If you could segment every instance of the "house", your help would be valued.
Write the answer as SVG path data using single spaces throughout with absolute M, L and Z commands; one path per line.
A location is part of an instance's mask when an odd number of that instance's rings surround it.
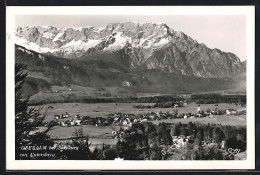
M 179 138 L 181 139 L 178 139 L 178 145 L 182 147 L 185 146 L 186 146 L 188 139 L 183 138 Z
M 127 125 L 123 127 L 123 130 L 128 130 L 130 126 L 127 126 Z M 123 133 L 120 133 L 121 138 L 123 135 Z
M 237 110 L 237 114 L 240 115 L 245 115 L 246 114 L 246 110 Z
M 48 128 L 49 127 L 36 127 L 36 130 L 31 131 L 30 130 L 29 135 L 33 135 L 37 133 L 41 133 L 46 131 Z
M 75 124 L 75 120 L 71 120 L 73 121 L 70 121 L 70 126 L 74 126 Z
M 195 115 L 192 114 L 189 118 L 195 118 Z
M 220 147 L 223 149 L 225 148 L 225 140 L 222 140 Z
M 233 109 L 227 109 L 226 112 L 227 115 L 233 115 L 237 113 L 237 111 Z
M 196 114 L 196 117 L 201 118 L 203 116 L 200 114 Z
M 141 122 L 147 122 L 147 119 L 142 119 Z
M 188 142 L 190 137 L 188 136 L 186 137 L 182 135 L 178 136 L 172 136 L 173 144 L 170 148 L 172 149 L 175 148 L 180 149 L 178 148 L 184 147 L 186 146 Z
M 174 104 L 174 108 L 180 107 L 179 106 L 179 104 Z
M 127 125 L 128 123 L 125 119 L 123 122 L 123 125 Z
M 127 117 L 125 120 L 129 123 L 131 123 L 130 119 Z
M 82 117 L 78 115 L 77 115 L 73 116 L 78 119 Z
M 116 117 L 114 118 L 114 122 L 116 122 L 120 119 L 117 117 Z
M 60 122 L 60 125 L 62 126 L 66 126 L 68 125 L 63 122 Z
M 197 112 L 200 112 L 201 110 L 200 106 L 197 107 Z
M 81 125 L 81 120 L 75 120 L 74 123 L 75 121 L 75 125 Z

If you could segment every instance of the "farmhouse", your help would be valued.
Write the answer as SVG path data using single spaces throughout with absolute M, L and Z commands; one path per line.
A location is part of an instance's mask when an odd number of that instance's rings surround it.
M 233 115 L 237 113 L 237 111 L 233 109 L 227 109 L 226 112 L 227 115 Z
M 179 135 L 181 136 L 172 136 L 173 144 L 171 147 L 171 149 L 175 148 L 180 149 L 178 148 L 184 147 L 186 146 L 189 140 L 189 136 L 185 137 L 184 135 Z
M 30 130 L 29 135 L 33 135 L 37 133 L 45 132 L 48 128 L 49 127 L 37 127 L 36 130 L 31 131 Z
M 81 120 L 76 120 L 74 121 L 75 125 L 81 125 Z

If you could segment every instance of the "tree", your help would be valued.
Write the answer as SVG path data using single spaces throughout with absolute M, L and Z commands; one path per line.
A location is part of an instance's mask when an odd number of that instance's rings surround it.
M 224 158 L 224 157 L 221 151 L 217 149 L 215 149 L 215 153 L 214 158 L 216 160 L 223 160 Z
M 155 131 L 156 128 L 155 125 L 151 124 L 153 123 L 148 122 L 144 123 L 145 131 L 145 132 L 147 135 L 152 132 Z
M 188 129 L 183 127 L 182 129 L 181 127 L 181 135 L 188 136 L 189 134 L 189 130 Z
M 191 152 L 190 159 L 193 160 L 199 160 L 200 158 L 199 154 L 197 150 L 195 150 Z
M 176 109 L 173 110 L 174 117 L 177 117 L 178 115 L 178 110 Z
M 28 103 L 29 97 L 25 98 L 22 95 L 23 91 L 22 90 L 23 84 L 27 75 L 25 71 L 26 66 L 22 64 L 16 63 L 15 66 L 15 159 L 32 159 L 29 157 L 20 157 L 21 154 L 29 153 L 27 152 L 22 150 L 23 145 L 24 146 L 53 146 L 53 143 L 50 138 L 47 134 L 51 128 L 52 127 L 46 127 L 45 130 L 39 131 L 37 131 L 42 124 L 46 116 L 46 112 L 45 114 L 41 114 L 39 108 L 38 110 L 34 108 L 30 107 L 28 107 Z M 41 158 L 36 158 L 39 159 Z
M 102 159 L 107 160 L 113 160 L 117 157 L 117 153 L 116 149 L 111 148 L 108 144 L 107 146 L 104 146 L 103 149 L 103 156 L 104 158 Z
M 220 128 L 216 127 L 215 127 L 212 132 L 213 132 L 213 140 L 217 143 L 219 143 L 223 140 L 224 136 L 224 135 Z
M 93 150 L 91 159 L 94 160 L 102 160 L 103 159 L 102 150 L 98 149 L 97 148 L 97 147 Z
M 162 160 L 162 156 L 161 149 L 155 144 L 153 148 L 150 149 L 150 160 Z
M 194 148 L 194 150 L 198 150 L 202 148 L 202 146 L 201 139 L 198 137 L 197 137 L 194 142 L 193 150 Z
M 160 123 L 157 128 L 157 132 L 160 139 L 160 143 L 162 144 L 171 145 L 172 143 L 172 138 L 170 134 L 170 129 L 169 131 L 166 127 L 166 124 L 164 123 Z
M 178 122 L 178 123 L 172 126 L 171 133 L 172 136 L 179 136 L 180 134 L 180 128 L 182 127 L 182 123 Z
M 62 154 L 63 154 L 64 159 L 75 160 L 88 160 L 95 159 L 97 158 L 93 157 L 91 150 L 90 151 L 89 146 L 92 144 L 90 143 L 89 142 L 89 137 L 84 132 L 82 127 L 78 129 L 75 129 L 75 132 L 72 134 L 74 138 L 72 139 L 72 143 L 67 143 L 67 145 L 74 148 L 79 148 L 76 150 L 64 150 Z M 96 152 L 95 153 L 96 155 Z

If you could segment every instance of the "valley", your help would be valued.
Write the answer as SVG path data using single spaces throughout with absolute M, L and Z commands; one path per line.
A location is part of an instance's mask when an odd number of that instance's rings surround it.
M 120 156 L 128 160 L 231 160 L 236 159 L 226 151 L 231 147 L 241 149 L 245 160 L 246 150 L 246 126 L 247 122 L 246 83 L 246 61 L 242 62 L 235 54 L 222 51 L 216 48 L 212 49 L 183 33 L 170 28 L 165 23 L 142 23 L 128 22 L 124 23 L 110 23 L 99 29 L 91 26 L 78 28 L 68 27 L 61 28 L 50 26 L 35 26 L 15 27 L 15 60 L 16 66 L 22 65 L 26 74 L 21 91 L 21 98 L 25 99 L 29 97 L 27 104 L 31 108 L 37 107 L 46 116 L 29 135 L 46 133 L 52 145 L 71 145 L 82 149 L 77 152 L 57 152 L 61 159 L 68 159 L 72 160 L 83 159 L 112 160 Z M 33 123 L 38 118 L 28 121 Z
M 176 109 L 172 108 L 137 109 L 132 107 L 135 105 L 153 105 L 153 103 L 96 103 L 92 104 L 86 103 L 64 103 L 62 104 L 58 103 L 56 104 L 48 104 L 39 106 L 43 111 L 47 111 L 46 116 L 45 122 L 47 123 L 55 121 L 60 121 L 77 120 L 76 116 L 88 116 L 96 118 L 105 118 L 113 116 L 117 116 L 117 114 L 143 116 L 156 115 L 159 113 L 162 114 L 173 114 Z M 49 133 L 50 137 L 56 139 L 56 143 L 65 143 L 69 141 L 73 136 L 73 134 L 77 129 L 82 128 L 85 135 L 89 136 L 89 141 L 92 145 L 90 147 L 93 151 L 96 147 L 101 149 L 103 144 L 110 145 L 112 146 L 117 144 L 117 140 L 112 132 L 118 131 L 122 128 L 128 128 L 130 124 L 125 124 L 113 123 L 113 124 L 106 126 L 92 124 L 86 125 L 82 124 L 75 126 L 62 126 L 56 125 Z M 213 115 L 212 117 L 192 118 L 173 118 L 169 119 L 161 118 L 160 120 L 148 121 L 158 126 L 161 123 L 167 123 L 173 125 L 180 123 L 185 124 L 193 123 L 197 123 L 207 125 L 209 124 L 214 125 L 226 125 L 237 126 L 242 127 L 246 125 L 246 115 L 230 115 L 225 114 L 221 115 Z M 206 104 L 200 105 L 202 111 L 213 110 L 217 108 L 220 110 L 233 109 L 238 110 L 245 110 L 245 107 L 238 106 L 234 104 L 220 103 L 217 107 L 213 104 Z M 181 114 L 196 113 L 198 105 L 194 103 L 191 103 L 184 107 L 177 108 L 178 113 Z M 55 117 L 57 115 L 64 115 L 67 114 L 71 117 L 57 120 Z

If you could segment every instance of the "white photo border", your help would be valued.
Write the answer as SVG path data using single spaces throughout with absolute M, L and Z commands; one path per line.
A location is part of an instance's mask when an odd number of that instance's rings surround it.
M 6 6 L 6 56 L 6 130 L 6 169 L 9 170 L 92 170 L 153 170 L 186 170 L 191 169 L 195 170 L 226 169 L 255 169 L 255 69 L 255 6 L 84 6 L 63 6 L 56 7 L 52 6 Z M 120 161 L 86 160 L 82 161 L 78 160 L 15 160 L 15 123 L 15 113 L 14 70 L 15 61 L 14 54 L 14 39 L 15 15 L 156 15 L 164 15 L 246 15 L 246 49 L 247 71 L 247 156 L 247 160 L 230 160 L 226 161 L 222 160 L 214 161 L 188 161 L 184 160 L 176 161 Z

